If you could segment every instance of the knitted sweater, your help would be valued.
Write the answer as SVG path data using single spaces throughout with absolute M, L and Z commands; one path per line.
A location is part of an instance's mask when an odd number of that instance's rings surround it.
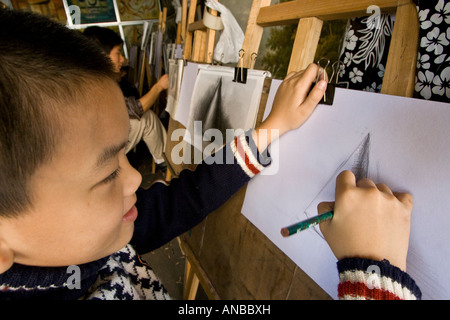
M 140 189 L 136 192 L 138 200 L 136 204 L 139 214 L 135 224 L 135 231 L 131 242 L 119 251 L 107 257 L 83 265 L 64 267 L 38 267 L 15 264 L 7 271 L 0 275 L 0 299 L 25 299 L 29 298 L 62 299 L 98 299 L 107 300 L 116 299 L 120 300 L 147 299 L 170 299 L 169 295 L 149 266 L 143 263 L 136 252 L 143 253 L 149 252 L 159 247 L 198 224 L 211 212 L 218 208 L 253 177 L 269 164 L 269 157 L 259 154 L 250 134 L 246 133 L 240 136 L 213 155 L 213 160 L 197 166 L 196 171 L 184 170 L 178 178 L 173 179 L 169 185 L 165 183 L 156 183 L 147 190 Z M 386 261 L 378 262 L 361 259 L 349 259 L 338 263 L 340 275 L 339 296 L 343 298 L 420 298 L 420 291 L 410 277 L 399 269 L 393 272 L 393 268 Z M 365 278 L 359 273 L 367 271 L 368 266 L 374 263 L 381 268 L 382 281 L 372 281 L 373 275 Z M 78 271 L 79 279 L 73 284 L 73 273 L 71 267 Z M 375 291 L 369 289 L 371 283 L 380 284 Z

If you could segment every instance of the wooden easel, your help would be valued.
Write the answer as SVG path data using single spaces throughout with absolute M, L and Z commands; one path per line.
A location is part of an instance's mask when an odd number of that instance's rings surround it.
M 241 214 L 246 188 L 244 187 L 219 209 L 209 215 L 202 223 L 180 238 L 180 245 L 187 258 L 187 278 L 184 298 L 194 299 L 199 282 L 210 299 L 329 299 L 330 297 L 263 234 Z M 243 67 L 251 67 L 251 53 L 258 53 L 264 27 L 289 24 L 298 24 L 298 30 L 294 44 L 288 72 L 304 70 L 313 60 L 320 36 L 323 21 L 368 15 L 367 8 L 372 5 L 378 6 L 382 13 L 397 13 L 381 93 L 411 97 L 413 92 L 419 29 L 416 7 L 411 0 L 300 0 L 287 2 L 270 6 L 270 0 L 254 0 L 252 6 L 245 35 L 243 47 L 246 53 Z M 171 128 L 176 128 L 180 124 L 173 124 Z M 185 40 L 188 48 L 189 35 Z M 261 105 L 264 112 L 265 101 Z M 189 17 L 192 23 L 191 11 Z
M 188 0 L 182 0 L 182 18 L 181 22 L 177 27 L 177 42 L 184 46 L 184 60 L 200 63 L 212 63 L 212 59 L 214 50 L 216 31 L 205 27 L 201 20 L 196 20 L 197 0 L 190 0 L 189 12 L 188 9 Z M 189 166 L 175 165 L 171 159 L 171 151 L 175 145 L 179 143 L 179 141 L 168 141 L 171 139 L 168 139 L 164 156 L 168 167 L 166 179 L 168 181 L 177 176 L 183 169 L 188 168 L 193 169 L 193 166 Z M 175 129 L 184 128 L 182 125 L 170 118 L 168 128 L 168 138 Z M 211 15 L 217 16 L 217 11 L 211 10 Z
M 265 27 L 289 24 L 298 22 L 297 35 L 294 44 L 288 72 L 304 70 L 313 60 L 321 32 L 323 21 L 348 18 L 368 15 L 367 8 L 372 5 L 378 6 L 382 13 L 396 13 L 396 17 L 382 89 L 382 93 L 401 96 L 411 97 L 413 92 L 418 40 L 418 23 L 416 6 L 409 0 L 349 0 L 345 1 L 329 0 L 296 0 L 270 6 L 270 0 L 254 0 L 247 27 L 243 48 L 247 52 L 258 52 L 263 29 Z M 251 66 L 250 56 L 246 55 L 245 66 Z
M 149 89 L 153 86 L 152 80 L 152 76 L 149 65 L 148 61 L 149 57 L 147 57 L 146 50 L 143 50 L 142 55 L 143 55 L 140 73 L 139 74 L 139 93 L 142 97 L 143 92 L 143 88 L 145 79 L 147 80 L 147 85 Z M 159 14 L 158 27 L 158 31 L 161 31 L 163 37 L 164 36 L 167 16 L 167 9 L 165 6 L 162 11 L 161 10 Z M 161 76 L 161 70 L 155 70 L 156 72 L 155 77 L 157 82 Z M 162 62 L 158 65 L 162 66 Z M 147 31 L 151 33 L 151 30 Z
M 189 12 L 187 20 L 187 27 L 185 47 L 184 54 L 185 60 L 202 63 L 212 63 L 216 31 L 208 28 L 203 24 L 202 20 L 195 21 L 196 10 L 197 4 L 197 0 L 191 0 L 190 3 Z M 217 11 L 211 9 L 210 13 L 214 16 L 217 16 Z M 206 7 L 205 10 L 209 10 Z
M 149 90 L 153 87 L 152 75 L 148 61 L 149 57 L 147 55 L 145 47 L 141 54 L 142 56 L 140 60 L 141 62 L 140 70 L 139 75 L 139 85 L 138 90 L 141 98 L 143 94 L 143 90 L 145 79 L 147 80 L 147 85 Z M 167 9 L 165 6 L 162 11 L 161 10 L 159 14 L 158 27 L 158 32 L 162 32 L 162 36 L 164 36 L 167 16 Z M 155 77 L 157 82 L 161 78 L 162 58 L 159 64 L 159 70 L 155 70 L 156 72 Z M 154 111 L 158 116 L 159 112 L 159 97 L 155 104 L 150 108 L 154 108 Z M 156 170 L 156 164 L 152 157 L 152 174 L 155 174 Z M 147 31 L 151 33 L 151 30 Z

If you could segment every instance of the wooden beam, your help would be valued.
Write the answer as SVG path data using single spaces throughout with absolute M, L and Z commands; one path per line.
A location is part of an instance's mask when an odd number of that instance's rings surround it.
M 181 42 L 183 45 L 186 41 L 187 23 L 187 12 L 188 0 L 182 0 L 182 11 L 181 30 Z
M 304 18 L 300 19 L 297 30 L 296 37 L 294 43 L 291 57 L 290 62 L 288 69 L 287 74 L 294 71 L 300 71 L 305 69 L 310 63 L 314 62 L 314 57 L 316 52 L 320 37 L 323 24 L 323 21 L 314 17 L 309 18 Z
M 205 31 L 207 29 L 203 22 L 203 19 L 202 19 L 189 24 L 188 26 L 188 30 L 189 32 L 193 32 L 199 30 Z
M 187 61 L 191 59 L 192 52 L 193 38 L 193 32 L 186 31 L 186 35 L 184 53 L 184 57 Z M 195 21 L 196 10 L 197 6 L 197 0 L 190 0 L 190 5 L 187 20 L 187 26 Z
M 209 64 L 213 62 L 213 57 L 215 44 L 216 30 L 211 29 L 207 28 L 206 39 L 206 46 L 205 51 L 206 49 L 205 56 L 205 62 Z M 218 16 L 218 12 L 215 10 L 211 10 L 210 14 L 213 16 Z M 205 10 L 208 10 L 207 6 L 206 8 L 205 6 Z
M 383 80 L 381 93 L 409 97 L 413 97 L 415 82 L 415 73 L 417 61 L 417 55 L 419 36 L 419 25 L 416 6 L 412 2 L 407 5 L 399 6 L 397 10 L 393 33 L 391 40 L 388 57 L 385 69 L 386 71 Z
M 185 266 L 185 281 L 183 293 L 183 299 L 186 300 L 195 300 L 198 289 L 199 284 L 199 280 L 197 276 L 194 271 L 193 271 L 189 260 L 186 257 Z
M 205 60 L 205 56 L 206 46 L 207 32 L 206 31 L 198 30 L 194 32 L 194 39 L 192 47 L 191 60 L 194 62 L 203 63 Z
M 326 0 L 298 0 L 281 3 L 271 6 L 262 7 L 257 18 L 257 24 L 263 27 L 283 25 L 297 23 L 298 19 L 309 17 L 316 17 L 322 20 L 329 20 L 344 19 L 354 17 L 371 15 L 367 11 L 368 7 L 374 5 L 379 7 L 381 13 L 388 13 L 395 12 L 396 8 L 403 3 L 408 3 L 410 0 L 346 0 L 342 1 Z
M 210 300 L 219 300 L 221 299 L 212 283 L 202 267 L 198 258 L 193 252 L 191 248 L 182 240 L 178 237 L 177 239 L 180 246 L 181 251 L 186 257 L 186 269 L 185 276 L 186 274 L 185 282 L 186 280 L 184 291 L 184 299 L 195 299 L 195 294 L 197 290 L 199 284 L 201 284 L 204 291 L 207 295 Z
M 258 54 L 260 44 L 264 29 L 263 27 L 258 25 L 256 21 L 259 14 L 261 7 L 270 6 L 271 0 L 254 0 L 250 11 L 249 18 L 247 26 L 245 33 L 243 45 L 243 50 L 245 51 L 244 60 L 244 68 L 250 68 L 252 63 L 252 54 L 254 53 Z

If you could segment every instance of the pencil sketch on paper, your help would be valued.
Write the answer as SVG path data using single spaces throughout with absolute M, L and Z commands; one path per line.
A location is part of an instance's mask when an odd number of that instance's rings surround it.
M 232 81 L 234 77 L 234 68 L 229 67 L 209 66 L 199 66 L 199 71 L 195 79 L 192 79 L 195 83 L 189 103 L 189 114 L 186 128 L 189 135 L 185 135 L 185 140 L 196 147 L 201 147 L 194 145 L 194 141 L 199 141 L 203 141 L 203 147 L 212 143 L 218 149 L 225 143 L 229 142 L 227 138 L 233 138 L 226 135 L 227 129 L 231 129 L 236 130 L 240 129 L 244 131 L 254 127 L 263 89 L 264 79 L 270 75 L 268 72 L 253 70 L 249 72 L 246 84 L 238 83 Z M 205 133 L 210 129 L 217 129 L 222 133 L 222 137 L 221 141 L 204 141 Z M 195 130 L 194 125 L 201 122 L 201 130 Z
M 220 76 L 216 78 L 212 78 L 208 85 L 208 86 L 203 87 L 203 91 L 199 94 L 193 95 L 192 100 L 192 105 L 196 107 L 191 114 L 188 128 L 193 128 L 194 124 L 193 121 L 201 121 L 202 125 L 202 137 L 207 129 L 214 128 L 220 130 L 225 137 L 226 128 L 232 128 L 231 119 L 230 108 L 227 108 L 223 103 L 222 95 L 224 78 Z
M 333 174 L 327 182 L 307 207 L 304 212 L 307 219 L 317 215 L 317 205 L 325 199 L 331 199 L 330 196 L 334 195 L 335 189 L 336 178 L 343 170 L 349 170 L 353 172 L 357 181 L 364 178 L 368 178 L 369 171 L 370 149 L 371 134 L 369 132 L 362 140 L 348 158 L 335 170 Z M 318 226 L 314 226 L 314 231 L 317 232 L 320 237 L 323 237 Z

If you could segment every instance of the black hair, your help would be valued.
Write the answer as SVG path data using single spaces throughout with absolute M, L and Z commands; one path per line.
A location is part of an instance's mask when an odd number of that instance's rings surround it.
M 111 51 L 115 46 L 124 44 L 121 38 L 117 33 L 110 29 L 96 26 L 91 26 L 84 30 L 83 34 L 97 43 L 108 56 Z
M 95 45 L 78 31 L 69 29 L 61 24 L 39 15 L 27 12 L 0 9 L 0 216 L 14 217 L 32 205 L 32 195 L 30 191 L 30 179 L 38 168 L 51 159 L 62 136 L 65 121 L 70 121 L 69 108 L 74 108 L 74 102 L 82 101 L 87 83 L 100 83 L 106 79 L 116 80 L 110 59 Z

